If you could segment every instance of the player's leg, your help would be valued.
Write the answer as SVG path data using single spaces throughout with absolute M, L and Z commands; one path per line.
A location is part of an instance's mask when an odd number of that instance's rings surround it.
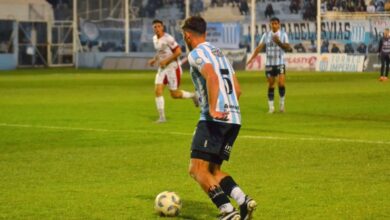
M 156 74 L 155 81 L 155 99 L 157 110 L 159 114 L 159 117 L 156 122 L 159 123 L 165 122 L 166 121 L 165 112 L 164 107 L 165 109 L 165 104 L 163 94 L 163 92 L 165 85 L 163 84 L 167 82 L 165 73 L 159 69 L 158 73 Z
M 232 176 L 225 172 L 221 168 L 223 163 L 214 163 L 210 162 L 210 170 L 213 175 L 218 182 L 225 194 L 233 198 L 237 203 L 240 207 L 240 214 L 242 220 L 247 220 L 251 219 L 253 212 L 258 204 L 247 195 L 242 190 L 235 181 Z M 224 140 L 221 146 L 228 146 L 228 148 L 225 147 L 220 150 L 219 157 L 223 160 L 228 160 L 235 141 L 238 135 L 240 129 L 240 125 L 226 125 L 222 131 L 223 132 Z
M 381 68 L 380 72 L 381 74 L 379 80 L 382 81 L 384 80 L 385 74 L 385 57 L 382 53 L 380 56 L 381 62 Z
M 386 65 L 385 70 L 385 75 L 383 76 L 385 76 L 384 80 L 388 80 L 389 69 L 390 61 L 390 55 L 387 55 L 386 58 L 386 62 L 385 60 Z
M 246 194 L 244 192 L 235 181 L 232 176 L 231 176 L 227 173 L 223 172 L 221 169 L 221 165 L 213 164 L 212 172 L 215 178 L 219 183 L 219 184 L 226 195 L 230 196 L 232 198 L 236 201 L 240 208 L 240 215 L 242 220 L 247 220 L 252 219 L 253 211 L 256 209 L 257 205 L 256 201 L 254 200 Z
M 268 100 L 268 105 L 269 109 L 268 113 L 274 113 L 274 91 L 275 77 L 272 73 L 272 67 L 266 67 L 266 74 L 268 85 L 268 94 L 267 92 Z
M 179 67 L 170 69 L 172 70 L 168 72 L 168 83 L 171 97 L 175 99 L 192 99 L 196 107 L 197 105 L 198 107 L 198 99 L 197 95 L 193 92 L 189 92 L 184 90 L 180 90 L 179 87 L 181 79 L 182 71 L 180 67 L 179 65 Z
M 165 112 L 165 103 L 164 99 L 163 94 L 164 85 L 162 84 L 156 84 L 155 87 L 155 99 L 157 110 L 159 114 L 159 117 L 156 122 L 159 123 L 165 122 L 166 121 Z
M 224 172 L 221 170 L 221 166 L 217 164 L 212 164 L 212 172 L 215 178 L 218 182 L 225 194 L 229 196 L 235 200 L 240 207 L 245 203 L 245 200 L 247 196 L 234 180 L 229 174 Z
M 188 92 L 181 90 L 177 89 L 175 90 L 170 90 L 170 94 L 172 98 L 177 99 L 191 98 L 191 94 Z
M 219 140 L 223 140 L 221 133 L 217 124 L 204 121 L 200 121 L 197 126 L 193 139 L 191 147 L 191 157 L 189 171 L 190 174 L 207 194 L 220 211 L 221 215 L 220 219 L 240 219 L 240 215 L 234 208 L 229 199 L 220 186 L 219 183 L 212 174 L 210 164 L 221 164 L 223 160 L 218 157 L 218 152 L 220 152 L 222 147 Z
M 278 80 L 278 87 L 280 99 L 279 107 L 280 105 L 280 112 L 285 112 L 285 95 L 286 91 L 285 86 L 285 75 L 286 77 L 285 71 L 285 67 L 284 65 L 280 66 Z
M 221 212 L 221 219 L 235 219 L 240 220 L 238 213 L 234 208 L 229 199 L 221 187 L 218 182 L 210 172 L 210 162 L 203 159 L 191 158 L 190 163 L 189 173 L 201 187 L 205 193 L 207 193 L 211 200 Z

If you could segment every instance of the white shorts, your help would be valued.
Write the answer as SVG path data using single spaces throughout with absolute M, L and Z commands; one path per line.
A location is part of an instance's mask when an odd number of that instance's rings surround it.
M 182 70 L 180 64 L 179 66 L 177 62 L 171 62 L 167 67 L 163 68 L 159 68 L 155 78 L 155 84 L 161 84 L 168 85 L 169 89 L 172 90 L 177 90 L 180 84 L 181 74 L 182 76 Z

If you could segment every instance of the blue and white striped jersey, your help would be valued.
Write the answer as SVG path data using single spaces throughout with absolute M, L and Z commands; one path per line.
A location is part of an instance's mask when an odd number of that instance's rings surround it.
M 285 64 L 284 58 L 284 54 L 285 54 L 284 50 L 278 46 L 274 41 L 273 43 L 272 36 L 277 35 L 282 43 L 289 43 L 287 33 L 279 30 L 275 33 L 271 31 L 264 33 L 259 43 L 259 46 L 261 43 L 265 43 L 266 47 L 266 66 L 274 66 L 281 65 Z
M 223 54 L 221 50 L 207 42 L 206 42 L 200 44 L 188 54 L 188 60 L 191 67 L 190 71 L 193 83 L 200 97 L 200 102 L 201 112 L 200 121 L 214 121 L 235 124 L 241 124 L 241 117 L 239 105 L 233 80 L 233 75 L 235 73 L 228 59 Z M 208 95 L 206 81 L 199 71 L 203 68 L 203 66 L 208 63 L 212 64 L 214 70 L 218 77 L 219 85 L 219 93 L 217 102 L 216 111 L 225 112 L 229 112 L 228 121 L 222 121 L 214 119 L 209 115 L 209 110 Z

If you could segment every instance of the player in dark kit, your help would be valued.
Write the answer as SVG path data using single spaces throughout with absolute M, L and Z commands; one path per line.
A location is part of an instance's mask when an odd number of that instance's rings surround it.
M 388 80 L 389 69 L 390 59 L 390 33 L 388 28 L 387 27 L 384 31 L 383 38 L 380 40 L 378 49 L 379 55 L 381 62 L 381 75 L 379 79 L 380 81 L 384 81 Z
M 195 87 L 200 96 L 201 115 L 192 141 L 189 173 L 199 184 L 204 191 L 208 194 L 213 203 L 217 206 L 221 213 L 219 220 L 237 220 L 241 219 L 246 220 L 251 219 L 253 212 L 257 205 L 255 201 L 246 195 L 229 174 L 221 170 L 222 162 L 229 159 L 232 148 L 240 129 L 241 119 L 240 109 L 238 101 L 240 94 L 240 87 L 232 67 L 227 58 L 223 55 L 222 51 L 206 41 L 206 23 L 204 19 L 200 17 L 191 17 L 186 19 L 182 27 L 184 39 L 190 51 L 188 57 L 188 61 L 191 67 L 190 73 Z M 227 196 L 231 196 L 240 206 L 240 212 L 236 211 Z

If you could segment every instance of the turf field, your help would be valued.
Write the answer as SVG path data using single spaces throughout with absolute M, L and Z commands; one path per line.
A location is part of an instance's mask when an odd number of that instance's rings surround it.
M 218 212 L 197 184 L 187 174 L 191 136 L 200 113 L 189 100 L 172 100 L 165 91 L 167 123 L 161 124 L 153 123 L 157 117 L 153 92 L 154 72 L 114 72 L 94 70 L 53 69 L 47 70 L 34 70 L 0 72 L 0 219 L 161 219 L 153 211 L 154 197 L 160 192 L 166 190 L 176 191 L 183 200 L 183 210 L 178 219 L 214 219 Z M 378 73 L 288 73 L 287 84 L 286 113 L 267 114 L 266 87 L 264 74 L 253 72 L 237 72 L 243 92 L 240 102 L 243 119 L 242 130 L 232 152 L 231 160 L 224 165 L 246 192 L 256 199 L 260 206 L 255 214 L 255 219 L 390 219 L 390 82 L 378 82 Z M 188 90 L 193 89 L 189 76 L 185 73 L 181 87 Z

